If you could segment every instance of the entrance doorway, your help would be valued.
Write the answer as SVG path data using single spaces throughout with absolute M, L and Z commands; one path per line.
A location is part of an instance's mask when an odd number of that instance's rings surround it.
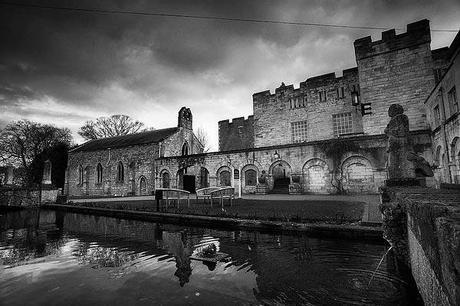
M 195 193 L 195 176 L 193 175 L 188 175 L 184 174 L 183 177 L 183 189 L 190 192 L 191 193 Z
M 289 193 L 290 175 L 290 168 L 288 164 L 284 162 L 278 162 L 274 165 L 273 166 L 272 171 L 272 175 L 274 184 L 273 186 L 272 193 Z

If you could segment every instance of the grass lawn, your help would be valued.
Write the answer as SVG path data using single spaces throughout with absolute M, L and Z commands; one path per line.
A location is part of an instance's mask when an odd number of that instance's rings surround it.
M 300 222 L 350 223 L 361 221 L 365 203 L 355 201 L 330 201 L 314 200 L 310 201 L 292 200 L 269 201 L 244 199 L 237 199 L 233 201 L 233 206 L 230 206 L 228 200 L 224 200 L 224 211 L 217 200 L 211 209 L 210 203 L 190 201 L 190 209 L 185 201 L 182 200 L 178 208 L 176 203 L 170 203 L 168 208 L 165 207 L 165 201 L 161 201 L 161 212 L 209 216 L 277 221 Z M 115 209 L 150 211 L 156 211 L 156 202 L 152 200 L 142 200 L 140 201 L 128 201 L 106 202 L 83 203 L 73 204 L 74 205 Z

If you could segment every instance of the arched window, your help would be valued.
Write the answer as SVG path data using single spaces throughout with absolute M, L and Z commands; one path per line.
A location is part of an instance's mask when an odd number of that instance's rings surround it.
M 83 184 L 83 178 L 84 176 L 83 167 L 80 165 L 78 169 L 78 181 L 80 185 Z
M 219 178 L 220 182 L 220 186 L 231 186 L 231 181 L 230 172 L 226 170 L 222 170 L 220 173 L 220 177 Z
M 247 169 L 249 170 L 246 170 L 244 174 L 245 174 L 245 186 L 255 186 L 256 184 L 256 171 L 252 169 Z
M 146 178 L 143 176 L 142 176 L 139 181 L 139 192 L 141 195 L 145 195 L 147 193 L 147 189 Z
M 182 149 L 182 156 L 184 156 L 188 155 L 189 151 L 188 144 L 186 143 L 184 143 Z
M 117 181 L 119 182 L 123 182 L 124 180 L 124 167 L 122 162 L 121 161 L 118 163 L 117 174 Z
M 207 169 L 203 167 L 201 167 L 200 174 L 200 188 L 202 188 L 209 187 L 209 173 Z
M 163 171 L 162 178 L 162 188 L 170 188 L 170 176 L 169 172 L 165 171 L 164 173 Z
M 103 169 L 101 164 L 99 163 L 97 166 L 97 179 L 96 183 L 99 184 L 101 184 L 103 179 Z

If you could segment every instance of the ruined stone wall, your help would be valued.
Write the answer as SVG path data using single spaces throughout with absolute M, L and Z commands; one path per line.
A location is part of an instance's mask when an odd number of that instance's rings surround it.
M 288 144 L 293 143 L 291 124 L 293 122 L 307 121 L 307 134 L 305 139 L 300 142 L 329 139 L 334 137 L 332 118 L 333 114 L 352 113 L 353 125 L 352 133 L 362 133 L 361 114 L 360 106 L 352 106 L 351 97 L 353 86 L 359 91 L 358 80 L 358 72 L 356 68 L 344 70 L 342 77 L 338 77 L 333 73 L 311 78 L 301 83 L 299 89 L 294 89 L 293 85 L 283 85 L 276 89 L 274 95 L 267 91 L 253 94 L 254 124 L 254 147 L 261 147 L 282 144 Z
M 249 116 L 245 120 L 244 117 L 234 118 L 231 122 L 228 120 L 218 121 L 219 132 L 219 151 L 225 151 L 252 148 L 254 147 L 254 116 Z
M 155 177 L 154 170 L 154 159 L 159 157 L 159 149 L 157 144 L 135 146 L 124 148 L 86 152 L 69 153 L 67 176 L 67 183 L 70 196 L 125 196 L 129 194 L 139 195 L 139 183 L 141 177 L 145 177 L 147 188 L 146 193 L 149 194 L 153 189 L 153 182 Z M 124 171 L 124 181 L 117 181 L 117 167 L 119 162 L 123 163 Z M 103 169 L 103 178 L 101 183 L 97 183 L 97 165 L 100 163 Z M 79 183 L 79 166 L 84 170 L 83 183 Z
M 387 123 L 387 110 L 390 105 L 396 103 L 402 105 L 410 123 L 410 130 L 428 129 L 428 125 L 423 107 L 423 103 L 430 93 L 434 86 L 433 61 L 430 46 L 430 31 L 428 19 L 407 25 L 407 33 L 396 35 L 394 29 L 382 33 L 382 40 L 372 42 L 370 36 L 356 40 L 354 44 L 359 73 L 359 81 L 361 89 L 362 102 L 371 103 L 372 115 L 368 115 L 363 118 L 364 134 L 382 134 Z

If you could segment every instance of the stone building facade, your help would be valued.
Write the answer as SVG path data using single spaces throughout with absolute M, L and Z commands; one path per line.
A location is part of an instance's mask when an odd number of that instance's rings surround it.
M 203 152 L 203 147 L 194 134 L 192 128 L 192 115 L 190 109 L 183 107 L 179 112 L 178 123 L 177 127 L 151 131 L 122 136 L 92 140 L 70 151 L 66 176 L 66 191 L 69 196 L 77 197 L 143 195 L 151 194 L 155 187 L 155 182 L 159 180 L 157 171 L 156 159 L 163 157 L 196 154 Z
M 443 50 L 445 62 L 438 74 L 438 82 L 425 102 L 425 106 L 427 111 L 427 122 L 430 124 L 432 133 L 433 163 L 436 167 L 435 172 L 436 181 L 439 183 L 443 182 L 460 184 L 460 121 L 459 117 L 460 89 L 460 34 L 457 35 L 450 47 Z
M 443 92 L 446 106 L 459 80 L 457 55 L 452 46 L 432 51 L 430 47 L 430 29 L 428 20 L 422 20 L 408 25 L 405 33 L 396 35 L 395 30 L 383 31 L 381 40 L 373 41 L 368 37 L 356 40 L 354 44 L 357 66 L 343 71 L 341 77 L 333 73 L 309 78 L 298 86 L 281 84 L 274 92 L 266 91 L 253 94 L 253 115 L 219 122 L 219 152 L 201 153 L 190 127 L 169 131 L 165 137 L 149 136 L 153 140 L 146 144 L 138 144 L 110 149 L 99 147 L 90 153 L 82 147 L 73 151 L 69 159 L 69 193 L 76 195 L 93 194 L 102 195 L 107 194 L 118 195 L 150 193 L 158 187 L 175 187 L 190 190 L 210 186 L 233 186 L 238 193 L 276 192 L 299 193 L 377 192 L 387 177 L 385 166 L 387 158 L 385 128 L 389 120 L 388 109 L 393 102 L 402 105 L 410 123 L 411 141 L 416 152 L 430 162 L 443 155 L 450 170 L 454 165 L 453 151 L 458 157 L 458 105 L 436 126 L 431 122 L 434 115 L 424 109 L 425 104 L 430 111 L 435 102 L 434 92 Z M 126 166 L 127 179 L 122 183 L 117 182 L 117 166 L 120 161 Z M 94 181 L 97 176 L 95 168 L 99 163 L 106 169 L 100 185 Z M 191 146 L 186 155 L 182 149 L 186 140 Z M 436 176 L 455 179 L 453 174 L 440 174 L 442 170 Z M 440 144 L 439 154 L 433 150 L 432 142 Z M 79 178 L 77 168 L 80 164 L 83 168 L 83 178 Z M 145 190 L 140 187 L 140 178 L 144 178 L 147 186 Z M 445 154 L 446 142 L 452 149 Z

